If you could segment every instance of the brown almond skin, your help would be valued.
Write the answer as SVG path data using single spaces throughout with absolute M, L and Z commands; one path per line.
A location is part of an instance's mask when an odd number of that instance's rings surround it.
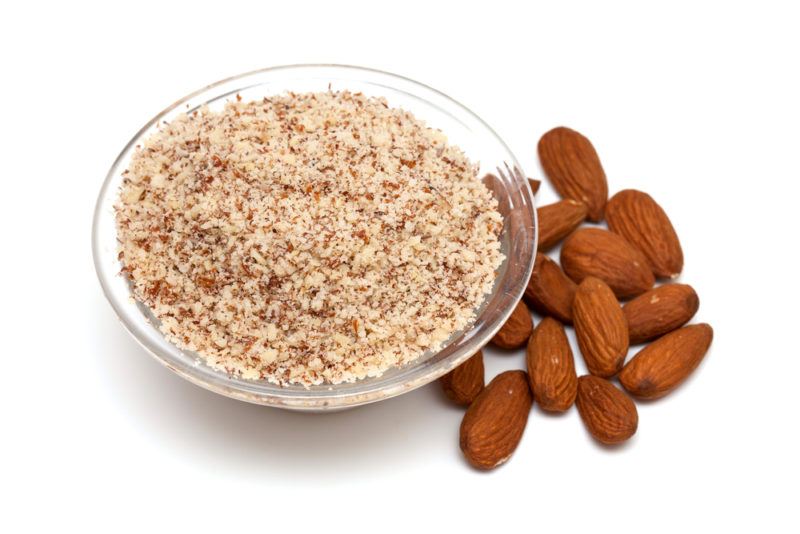
M 576 405 L 586 428 L 594 438 L 602 443 L 610 445 L 616 444 L 626 441 L 635 434 L 638 426 L 638 414 L 635 404 L 625 393 L 603 378 L 587 375 L 579 378 Z
M 491 341 L 495 346 L 506 349 L 515 349 L 525 345 L 533 330 L 533 321 L 530 313 L 524 302 L 519 301 L 507 321 L 495 335 Z
M 572 233 L 565 241 L 561 250 L 561 264 L 565 273 L 577 283 L 590 276 L 598 278 L 606 282 L 618 298 L 627 299 L 640 295 L 650 289 L 655 284 L 655 278 L 643 254 L 632 246 L 620 235 L 598 228 L 581 228 Z
M 484 364 L 482 352 L 479 351 L 463 363 L 439 379 L 443 390 L 447 397 L 458 405 L 469 406 L 484 388 Z
M 556 127 L 543 135 L 538 144 L 538 152 L 541 164 L 546 175 L 562 198 L 569 198 L 583 202 L 588 208 L 588 216 L 591 221 L 597 222 L 602 220 L 608 193 L 606 176 L 594 147 L 588 139 L 577 131 L 564 127 Z
M 572 324 L 572 310 L 575 291 L 577 286 L 570 278 L 566 276 L 557 263 L 541 253 L 537 253 L 533 270 L 524 294 L 524 300 L 539 313 L 553 317 L 563 323 Z
M 530 384 L 534 399 L 544 411 L 563 412 L 570 408 L 574 402 L 577 391 L 577 378 L 572 351 L 564 329 L 563 325 L 553 318 L 546 317 L 538 324 L 529 341 L 526 352 L 526 360 Z
M 578 286 L 573 305 L 573 315 L 576 337 L 587 368 L 592 375 L 607 378 L 614 376 L 622 369 L 629 345 L 628 328 L 624 314 L 615 296 L 607 284 L 596 278 L 588 277 Z
M 516 370 L 503 372 L 495 377 L 469 407 L 462 421 L 460 429 L 460 447 L 467 460 L 473 467 L 483 470 L 493 469 L 508 460 L 518 445 L 526 426 L 533 399 L 528 382 L 527 374 L 523 371 Z
M 697 294 L 691 286 L 684 284 L 668 284 L 653 289 L 628 302 L 622 307 L 628 323 L 630 343 L 637 344 L 652 340 L 672 331 L 686 324 L 695 314 L 699 307 L 699 299 Z
M 582 202 L 571 199 L 566 199 L 555 203 L 543 206 L 537 209 L 539 239 L 538 244 L 538 251 L 546 252 L 558 244 L 584 221 L 588 213 L 588 207 Z
M 647 346 L 636 354 L 625 366 L 619 376 L 622 386 L 633 396 L 644 399 L 658 399 L 668 394 L 681 384 L 698 366 L 707 352 L 713 338 L 713 331 L 709 324 L 698 324 L 684 327 L 665 335 Z
M 670 220 L 659 204 L 650 195 L 637 190 L 629 189 L 618 192 L 609 200 L 606 210 L 606 219 L 610 230 L 623 236 L 626 240 L 643 253 L 653 273 L 660 278 L 675 278 L 682 272 L 684 259 L 682 249 L 678 237 Z
M 528 177 L 528 181 L 532 191 L 534 195 L 537 194 L 539 189 L 541 185 L 541 181 L 535 179 L 529 178 Z

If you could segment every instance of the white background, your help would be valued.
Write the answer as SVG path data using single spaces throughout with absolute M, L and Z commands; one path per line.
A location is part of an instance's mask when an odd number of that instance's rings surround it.
M 0 117 L 2 354 L 0 469 L 0 531 L 90 531 L 236 530 L 246 526 L 265 531 L 514 531 L 660 532 L 741 529 L 752 532 L 798 532 L 798 342 L 797 234 L 800 97 L 800 18 L 790 2 L 669 2 L 662 5 L 554 2 L 538 6 L 497 1 L 443 5 L 433 2 L 286 2 L 170 4 L 165 2 L 6 4 L 0 10 L 3 112 Z M 457 438 L 462 411 L 446 403 L 436 383 L 393 400 L 333 415 L 293 414 L 228 400 L 188 384 L 149 358 L 125 333 L 102 296 L 90 259 L 90 227 L 93 204 L 106 170 L 127 140 L 154 114 L 188 92 L 223 77 L 266 66 L 305 62 L 347 63 L 389 70 L 433 85 L 473 109 L 501 134 L 531 176 L 542 176 L 534 150 L 539 136 L 554 125 L 570 125 L 591 137 L 605 165 L 612 192 L 630 186 L 649 191 L 668 211 L 681 237 L 687 262 L 682 281 L 693 284 L 702 299 L 698 318 L 715 327 L 714 347 L 694 376 L 669 398 L 639 406 L 640 430 L 631 442 L 614 450 L 598 446 L 588 437 L 575 410 L 556 418 L 534 408 L 522 442 L 510 463 L 489 474 L 472 471 L 460 455 Z M 523 355 L 499 355 L 487 350 L 487 376 L 523 365 Z M 553 202 L 557 196 L 545 185 L 538 201 Z

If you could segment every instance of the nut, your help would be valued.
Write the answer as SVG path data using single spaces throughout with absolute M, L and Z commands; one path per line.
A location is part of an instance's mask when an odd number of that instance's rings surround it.
M 683 269 L 683 252 L 677 235 L 668 217 L 659 204 L 649 195 L 640 191 L 630 189 L 621 191 L 613 196 L 607 204 L 606 219 L 610 230 L 621 235 L 631 244 L 643 253 L 652 271 L 658 277 L 675 279 Z
M 583 228 L 574 232 L 566 239 L 561 250 L 561 263 L 565 273 L 577 283 L 590 276 L 598 278 L 607 283 L 617 297 L 623 299 L 638 296 L 651 288 L 656 281 L 643 254 L 632 246 L 620 235 L 598 228 Z
M 577 286 L 561 269 L 558 264 L 545 255 L 538 253 L 535 262 L 533 270 L 524 294 L 525 301 L 541 314 L 553 317 L 564 323 L 572 324 L 574 294 Z
M 627 440 L 636 432 L 638 425 L 638 414 L 635 404 L 625 393 L 603 378 L 587 375 L 579 378 L 576 405 L 586 428 L 595 439 L 605 444 L 616 444 Z
M 482 352 L 479 351 L 463 363 L 445 375 L 440 378 L 440 383 L 446 396 L 459 405 L 467 405 L 471 404 L 484 388 L 484 364 Z
M 566 199 L 555 203 L 543 206 L 537 209 L 538 229 L 539 235 L 538 250 L 545 253 L 559 243 L 585 220 L 589 209 L 583 202 L 571 199 Z
M 479 469 L 486 470 L 495 468 L 508 460 L 518 445 L 525 429 L 533 400 L 525 371 L 505 371 L 495 377 L 469 407 L 462 421 L 460 429 L 460 448 L 470 464 Z
M 564 412 L 573 404 L 577 391 L 577 376 L 572 352 L 562 324 L 554 319 L 546 317 L 538 325 L 534 331 L 528 343 L 526 357 L 528 376 L 533 394 L 535 400 L 543 410 L 557 412 Z
M 495 335 L 492 339 L 491 342 L 498 347 L 506 349 L 514 349 L 524 346 L 533 331 L 533 321 L 530 313 L 524 302 L 519 301 L 507 321 Z
M 653 289 L 628 302 L 623 308 L 628 324 L 630 343 L 636 344 L 648 341 L 670 332 L 684 325 L 694 316 L 699 307 L 699 300 L 697 294 L 691 286 L 683 284 L 668 284 Z
M 578 286 L 573 307 L 573 313 L 576 335 L 580 349 L 589 371 L 593 375 L 607 378 L 615 375 L 621 370 L 629 347 L 628 328 L 624 313 L 610 288 L 603 281 L 589 276 Z
M 684 327 L 665 335 L 644 348 L 626 364 L 619 376 L 622 386 L 635 397 L 646 399 L 655 399 L 665 396 L 683 382 L 697 367 L 707 352 L 713 338 L 713 329 L 707 324 L 698 324 Z
M 544 134 L 538 144 L 539 158 L 546 175 L 562 198 L 568 198 L 581 201 L 587 205 L 589 219 L 596 222 L 602 220 L 604 208 L 608 197 L 608 189 L 606 177 L 598 156 L 591 142 L 577 131 L 564 127 L 557 127 Z

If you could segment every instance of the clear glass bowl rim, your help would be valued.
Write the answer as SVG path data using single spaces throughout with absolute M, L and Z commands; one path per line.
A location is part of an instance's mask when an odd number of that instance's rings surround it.
M 387 399 L 423 386 L 453 369 L 483 347 L 507 320 L 523 293 L 533 267 L 538 239 L 538 225 L 533 194 L 518 161 L 506 144 L 486 122 L 465 106 L 438 90 L 409 78 L 377 69 L 340 64 L 294 64 L 263 68 L 226 78 L 206 86 L 183 97 L 156 115 L 135 134 L 118 155 L 107 174 L 99 192 L 93 219 L 92 248 L 96 272 L 105 295 L 126 330 L 155 359 L 188 381 L 222 395 L 252 403 L 289 409 L 309 411 L 337 410 Z M 353 383 L 329 385 L 310 389 L 282 387 L 265 381 L 251 381 L 231 377 L 196 361 L 192 364 L 174 354 L 181 351 L 171 344 L 171 350 L 165 350 L 163 337 L 160 344 L 153 341 L 161 334 L 156 327 L 148 322 L 145 327 L 140 318 L 131 317 L 133 305 L 128 298 L 124 303 L 112 290 L 112 276 L 118 276 L 101 263 L 101 243 L 99 224 L 103 210 L 108 208 L 107 201 L 109 190 L 124 157 L 149 129 L 182 105 L 227 84 L 279 71 L 297 71 L 306 69 L 329 69 L 358 76 L 378 76 L 424 93 L 416 96 L 433 106 L 437 105 L 425 99 L 425 93 L 456 110 L 484 129 L 508 154 L 507 167 L 514 171 L 507 174 L 519 189 L 520 203 L 512 209 L 520 212 L 524 227 L 518 229 L 529 243 L 522 246 L 522 257 L 508 257 L 504 262 L 517 262 L 516 276 L 504 284 L 505 305 L 489 324 L 484 324 L 478 334 L 474 332 L 481 316 L 463 333 L 470 338 L 466 345 L 447 357 L 438 361 L 435 354 L 420 362 L 413 362 L 404 367 L 407 371 L 388 377 L 367 378 Z M 403 89 L 386 86 L 399 91 Z M 445 345 L 438 354 L 447 349 Z

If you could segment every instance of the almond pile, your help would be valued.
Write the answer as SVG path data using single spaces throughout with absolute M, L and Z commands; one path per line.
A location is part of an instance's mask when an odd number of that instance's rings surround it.
M 648 193 L 624 189 L 608 199 L 607 178 L 592 143 L 579 132 L 560 126 L 543 135 L 537 147 L 543 171 L 563 200 L 538 208 L 539 252 L 524 296 L 491 342 L 502 350 L 526 347 L 527 370 L 504 371 L 484 387 L 483 353 L 479 352 L 440 380 L 447 397 L 467 408 L 460 428 L 460 447 L 469 463 L 478 469 L 489 470 L 509 460 L 521 439 L 534 401 L 546 412 L 564 412 L 575 404 L 589 434 L 604 445 L 627 441 L 638 429 L 638 411 L 631 397 L 638 399 L 657 399 L 673 391 L 698 367 L 712 342 L 713 332 L 708 324 L 686 325 L 699 309 L 699 298 L 691 286 L 672 282 L 683 270 L 683 255 L 679 239 L 665 211 Z M 579 351 L 590 374 L 578 377 L 565 325 L 574 327 Z M 544 254 L 560 245 L 560 264 Z M 627 360 L 630 345 L 649 343 Z M 529 307 L 544 317 L 535 328 Z M 586 221 L 607 224 L 607 228 L 596 225 L 581 226 Z M 535 194 L 541 183 L 529 180 Z M 655 288 L 657 279 L 665 282 Z

